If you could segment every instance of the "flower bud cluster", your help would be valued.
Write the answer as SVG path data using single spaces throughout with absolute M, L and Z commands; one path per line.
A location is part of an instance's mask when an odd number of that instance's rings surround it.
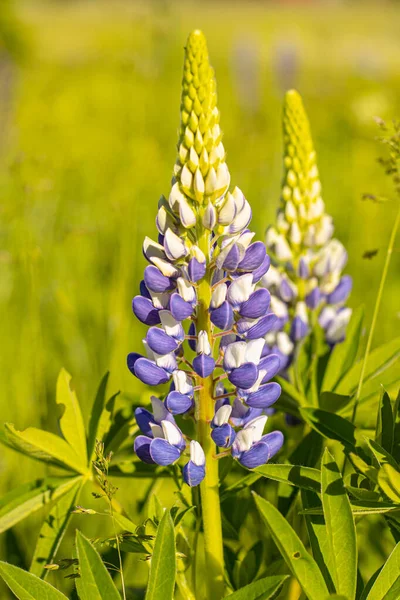
M 324 330 L 326 342 L 331 346 L 343 340 L 352 309 L 344 306 L 352 288 L 351 276 L 341 274 L 347 262 L 347 253 L 343 245 L 332 237 L 334 229 L 332 217 L 326 213 L 321 194 L 321 188 L 309 124 L 300 95 L 292 90 L 287 93 L 285 98 L 283 120 L 284 148 L 284 174 L 280 204 L 275 225 L 268 228 L 266 236 L 266 245 L 273 264 L 261 281 L 272 293 L 271 306 L 278 318 L 275 329 L 265 337 L 270 351 L 280 355 L 283 369 L 288 366 L 296 346 L 314 326 L 317 321 Z
M 168 198 L 161 197 L 156 222 L 159 239 L 145 238 L 142 251 L 148 262 L 138 296 L 133 299 L 133 311 L 138 319 L 149 327 L 144 341 L 145 355 L 130 353 L 127 366 L 135 376 L 148 385 L 170 384 L 165 397 L 152 397 L 152 413 L 142 408 L 136 409 L 136 417 L 141 433 L 135 440 L 135 451 L 143 462 L 167 465 L 177 462 L 188 444 L 175 419 L 178 414 L 198 420 L 203 387 L 211 388 L 215 405 L 214 417 L 210 423 L 210 435 L 218 447 L 232 449 L 232 456 L 245 466 L 251 468 L 267 462 L 280 448 L 284 440 L 280 431 L 263 435 L 268 409 L 280 395 L 280 385 L 270 381 L 280 369 L 279 358 L 266 348 L 265 337 L 275 326 L 277 318 L 270 309 L 270 292 L 259 284 L 268 271 L 270 262 L 263 242 L 253 242 L 254 233 L 248 229 L 252 214 L 249 203 L 238 188 L 228 192 L 230 180 L 219 124 L 214 73 L 209 63 L 205 40 L 202 32 L 196 31 L 189 36 L 184 65 L 180 136 L 171 192 Z M 184 480 L 190 485 L 198 485 L 204 477 L 207 467 L 204 452 L 197 440 L 190 442 L 190 459 L 183 469 Z

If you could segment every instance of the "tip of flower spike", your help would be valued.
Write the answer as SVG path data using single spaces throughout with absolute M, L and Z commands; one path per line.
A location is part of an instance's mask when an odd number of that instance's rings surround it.
M 203 32 L 199 29 L 195 29 L 189 34 L 185 48 L 188 54 L 191 50 L 194 51 L 199 48 L 203 48 L 207 54 L 207 44 L 205 36 Z

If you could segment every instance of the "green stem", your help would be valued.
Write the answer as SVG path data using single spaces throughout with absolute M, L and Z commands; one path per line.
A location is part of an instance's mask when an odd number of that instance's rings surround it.
M 352 422 L 355 422 L 356 415 L 364 381 L 366 368 L 371 347 L 383 293 L 389 267 L 396 237 L 400 222 L 400 202 L 390 237 L 381 278 L 374 310 L 373 316 L 369 333 L 362 365 L 359 383 L 358 384 L 352 416 Z
M 222 528 L 219 492 L 219 485 L 218 462 L 215 458 L 216 449 L 210 434 L 210 423 L 214 415 L 214 401 L 213 397 L 214 389 L 213 375 L 198 381 L 202 386 L 197 394 L 196 413 L 198 440 L 204 450 L 206 462 L 206 475 L 200 486 L 207 578 L 209 587 L 208 598 L 215 600 L 219 600 L 223 597 L 224 589 L 224 570 Z M 203 330 L 207 332 L 210 343 L 212 330 L 209 313 L 209 309 L 211 298 L 211 273 L 208 265 L 206 274 L 199 284 L 198 291 L 197 331 Z M 198 245 L 208 259 L 210 252 L 210 233 L 199 226 L 198 235 Z

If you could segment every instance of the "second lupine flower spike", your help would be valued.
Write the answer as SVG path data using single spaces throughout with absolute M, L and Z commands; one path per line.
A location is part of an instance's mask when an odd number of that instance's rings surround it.
M 142 251 L 148 262 L 138 296 L 133 299 L 133 310 L 138 319 L 149 327 L 143 342 L 147 356 L 131 353 L 128 357 L 128 367 L 134 375 L 147 385 L 170 384 L 162 399 L 152 398 L 153 412 L 138 408 L 135 416 L 142 433 L 135 439 L 135 451 L 142 461 L 167 466 L 179 460 L 186 447 L 185 439 L 174 418 L 191 417 L 196 421 L 196 440 L 190 440 L 190 458 L 183 468 L 183 480 L 191 486 L 198 485 L 214 467 L 216 447 L 232 448 L 232 455 L 243 465 L 252 468 L 269 460 L 281 447 L 284 437 L 278 432 L 262 435 L 266 420 L 262 414 L 280 397 L 280 386 L 270 380 L 279 370 L 279 355 L 269 355 L 264 339 L 275 327 L 279 319 L 272 310 L 270 292 L 260 283 L 271 265 L 264 244 L 253 240 L 254 234 L 248 228 L 251 218 L 251 207 L 238 187 L 229 192 L 230 179 L 219 122 L 214 72 L 209 63 L 205 39 L 201 31 L 193 31 L 186 45 L 181 102 L 181 121 L 177 156 L 170 195 L 160 199 L 156 221 L 158 241 L 146 237 Z
M 352 310 L 344 306 L 352 287 L 352 278 L 341 273 L 347 262 L 347 252 L 341 243 L 332 237 L 334 229 L 332 217 L 326 213 L 321 191 L 316 159 L 309 124 L 300 95 L 293 90 L 286 93 L 283 116 L 284 156 L 284 173 L 280 206 L 277 213 L 276 224 L 267 230 L 266 243 L 274 264 L 263 277 L 262 283 L 272 291 L 271 307 L 279 318 L 273 330 L 266 335 L 267 351 L 279 354 L 281 361 L 281 370 L 285 369 L 291 361 L 295 347 L 308 333 L 316 319 L 324 330 L 326 342 L 331 346 L 343 340 Z

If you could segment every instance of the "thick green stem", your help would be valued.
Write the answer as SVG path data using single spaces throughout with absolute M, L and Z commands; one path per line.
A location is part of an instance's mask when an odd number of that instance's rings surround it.
M 198 440 L 204 450 L 206 461 L 206 475 L 200 487 L 204 537 L 204 541 L 208 586 L 209 584 L 208 597 L 214 600 L 218 600 L 223 597 L 224 589 L 224 572 L 222 529 L 219 493 L 219 485 L 218 462 L 215 458 L 216 448 L 210 436 L 210 423 L 214 415 L 214 401 L 213 396 L 214 390 L 213 375 L 203 379 L 199 379 L 199 383 L 202 387 L 197 394 L 196 413 Z M 203 330 L 207 332 L 210 343 L 212 333 L 209 312 L 211 296 L 211 274 L 208 266 L 207 271 L 203 280 L 199 283 L 198 294 L 197 331 Z M 201 228 L 198 232 L 198 240 L 199 246 L 208 259 L 210 251 L 210 232 Z

